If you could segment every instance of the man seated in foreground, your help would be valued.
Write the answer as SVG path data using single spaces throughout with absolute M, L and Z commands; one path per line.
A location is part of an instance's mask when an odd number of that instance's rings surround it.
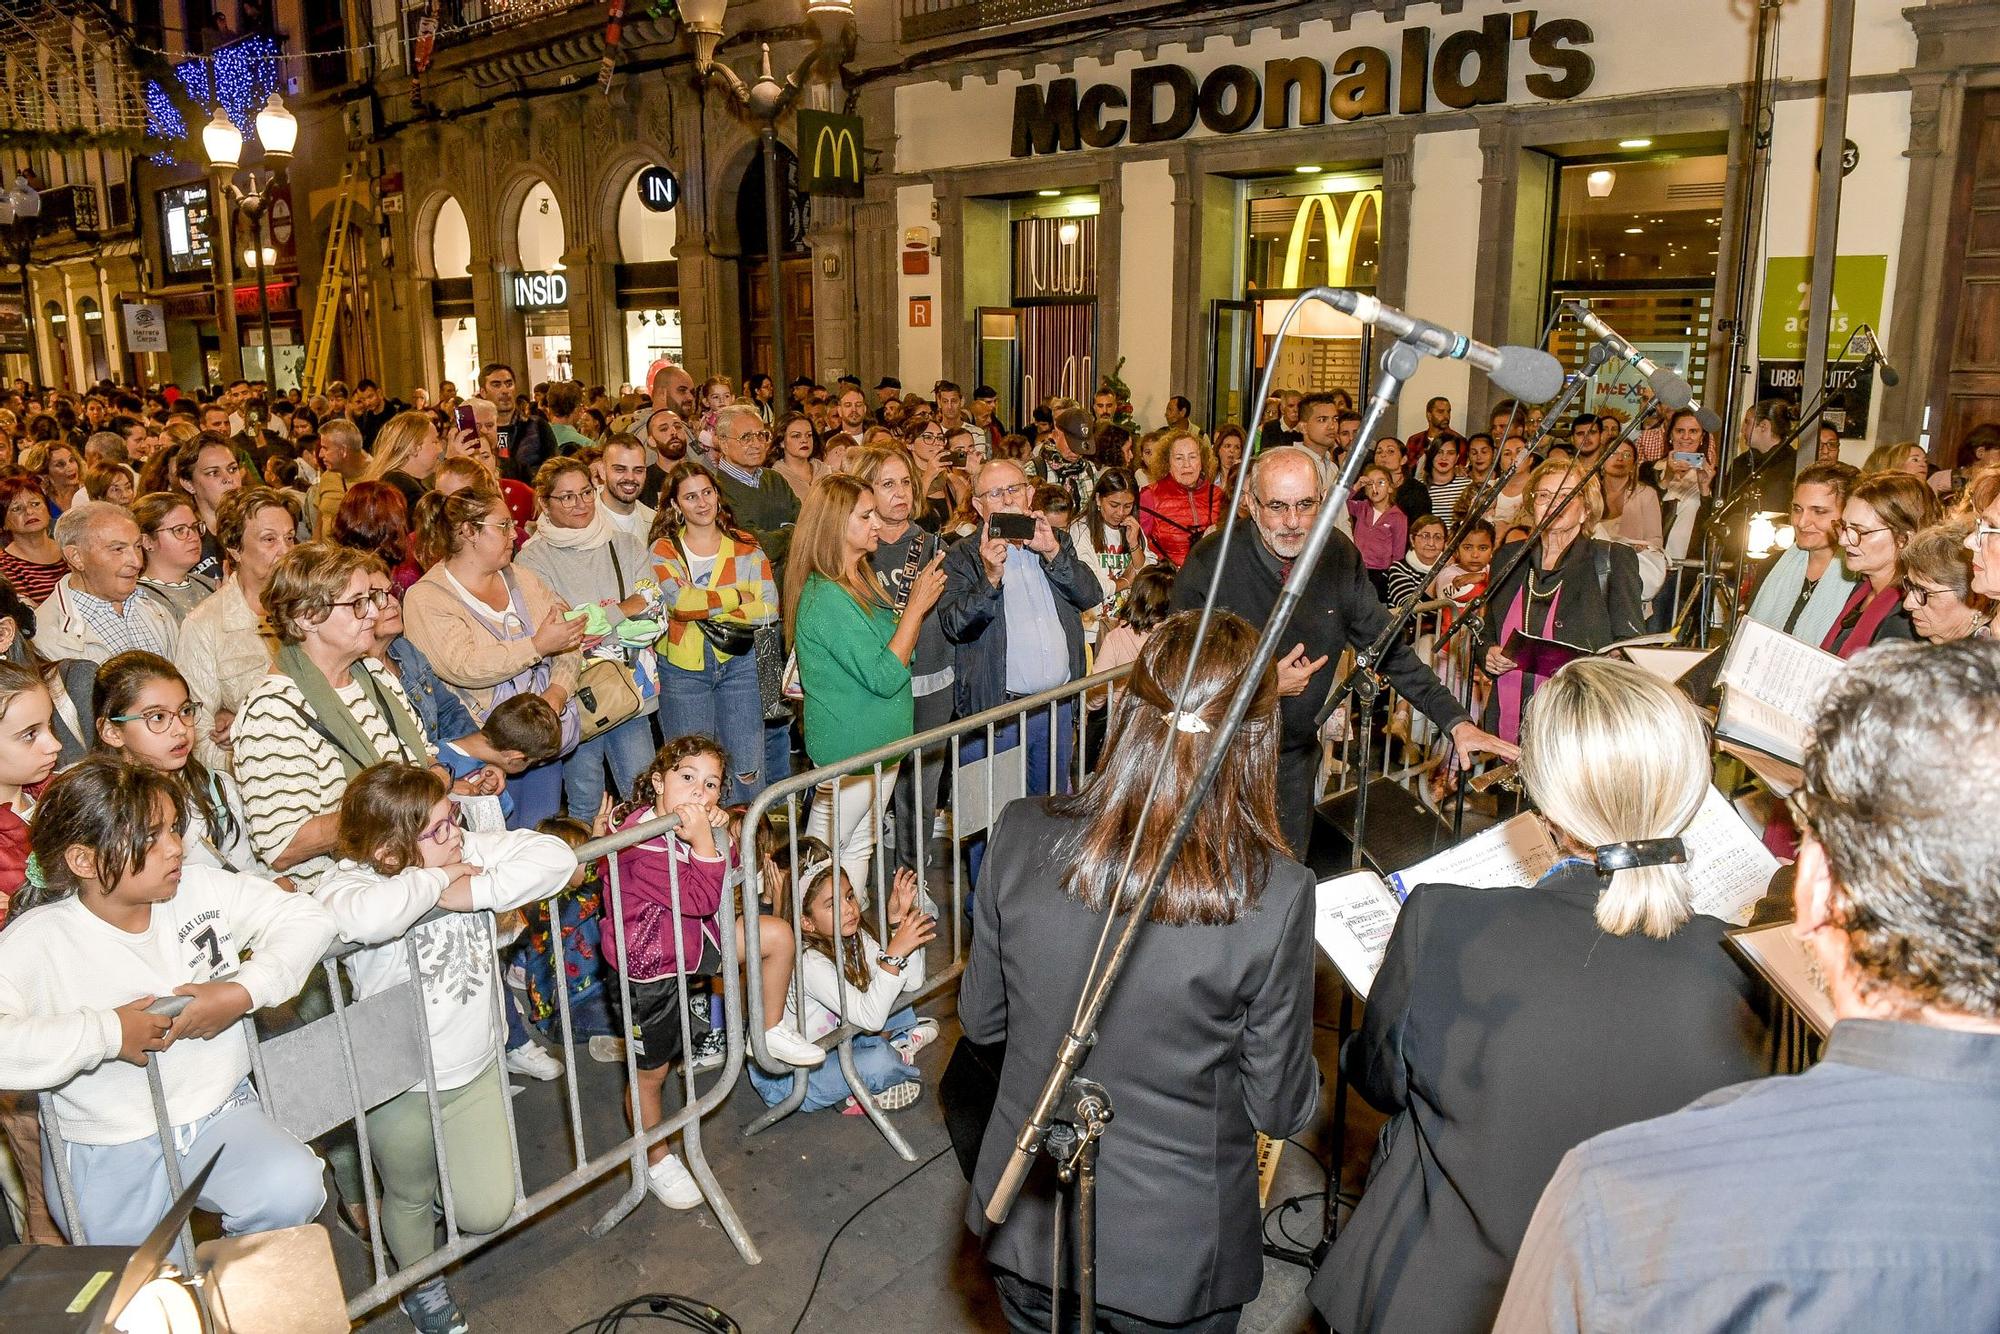
M 1674 1114 L 1602 1134 L 1569 1152 L 1542 1197 L 1515 1264 L 1496 1331 L 1675 1330 L 1963 1330 L 2000 1328 L 2000 1060 L 2000 770 L 2000 643 L 1967 639 L 1933 648 L 1898 642 L 1866 651 L 1836 682 L 1818 718 L 1793 810 L 1802 835 L 1795 890 L 1796 929 L 1825 981 L 1837 1016 L 1820 1063 L 1800 1076 L 1759 1080 L 1719 1091 Z

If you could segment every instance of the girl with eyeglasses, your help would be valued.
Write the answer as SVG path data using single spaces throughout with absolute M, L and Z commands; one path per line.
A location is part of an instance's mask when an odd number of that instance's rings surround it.
M 168 776 L 181 791 L 188 824 L 183 836 L 185 858 L 190 863 L 269 878 L 274 875 L 255 854 L 238 790 L 229 774 L 208 768 L 195 753 L 198 708 L 180 671 L 167 659 L 143 650 L 117 654 L 100 666 L 95 676 L 96 732 L 100 748 Z
M 417 989 L 425 1017 L 456 1226 L 477 1235 L 498 1230 L 514 1207 L 500 1026 L 497 1022 L 494 915 L 559 893 L 577 869 L 576 858 L 563 839 L 529 830 L 469 834 L 460 829 L 446 782 L 433 769 L 387 761 L 362 770 L 348 785 L 340 801 L 334 848 L 339 860 L 320 882 L 315 897 L 337 923 L 341 941 L 368 946 L 343 960 L 357 1002 L 408 983 Z M 440 1175 L 426 1082 L 420 1082 L 366 1114 L 369 1148 L 382 1182 L 381 1233 L 398 1266 L 411 1266 L 436 1249 L 435 1222 Z M 433 1277 L 403 1297 L 403 1310 L 420 1329 L 455 1327 L 435 1319 L 450 1314 L 453 1303 L 442 1277 Z M 437 908 L 448 915 L 424 923 Z

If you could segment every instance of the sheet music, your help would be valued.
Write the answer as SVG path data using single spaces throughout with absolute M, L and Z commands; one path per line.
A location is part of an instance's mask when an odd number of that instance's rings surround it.
M 1390 877 L 1398 901 L 1406 899 L 1411 888 L 1424 883 L 1447 883 L 1479 888 L 1532 885 L 1557 861 L 1558 853 L 1540 820 L 1525 812 L 1466 840 Z
M 1764 895 L 1779 864 L 1721 792 L 1710 786 L 1693 821 L 1683 835 L 1690 858 L 1684 868 L 1691 884 L 1690 904 L 1694 911 L 1741 925 L 1748 920 L 1752 906 Z
M 1844 660 L 1745 616 L 1736 625 L 1722 668 L 1722 680 L 1730 689 L 1724 712 L 1771 736 L 1788 740 L 1796 738 L 1800 750 L 1830 683 L 1844 668 Z
M 1730 686 L 1725 689 L 1717 721 L 1718 735 L 1764 750 L 1791 764 L 1801 763 L 1811 726 L 1739 687 Z
M 1823 976 L 1813 956 L 1796 933 L 1794 922 L 1784 922 L 1753 930 L 1731 932 L 1726 939 L 1730 947 L 1753 967 L 1822 1038 L 1827 1035 L 1838 1019 Z
M 1382 961 L 1401 906 L 1399 900 L 1379 876 L 1366 870 L 1320 882 L 1315 897 L 1315 941 L 1341 972 L 1351 989 L 1365 1000 Z

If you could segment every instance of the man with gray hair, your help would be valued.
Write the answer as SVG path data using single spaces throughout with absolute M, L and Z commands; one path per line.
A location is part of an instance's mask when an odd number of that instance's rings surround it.
M 347 418 L 332 418 L 322 422 L 319 431 L 321 473 L 308 491 L 305 513 L 315 539 L 327 539 L 331 533 L 334 521 L 349 486 L 361 479 L 369 462 L 358 427 Z
M 35 645 L 49 660 L 84 659 L 101 663 L 120 652 L 143 649 L 171 659 L 177 643 L 177 624 L 163 604 L 138 592 L 138 580 L 145 563 L 138 526 L 124 507 L 100 501 L 87 501 L 62 513 L 53 535 L 71 572 L 58 581 L 38 612 Z
M 800 507 L 797 496 L 780 474 L 765 467 L 771 451 L 771 432 L 753 407 L 736 403 L 718 410 L 713 433 L 717 457 L 715 470 L 719 486 L 739 525 L 752 531 L 770 561 L 774 576 L 782 586 L 782 569 Z
M 1282 701 L 1278 792 L 1280 823 L 1296 858 L 1306 860 L 1317 788 L 1319 712 L 1334 682 L 1329 667 L 1344 649 L 1367 650 L 1387 623 L 1388 614 L 1369 581 L 1357 548 L 1338 530 L 1330 537 L 1286 632 L 1294 644 L 1277 655 L 1277 679 Z M 1300 445 L 1269 448 L 1255 458 L 1250 480 L 1252 525 L 1237 524 L 1215 604 L 1261 627 L 1269 620 L 1293 563 L 1302 552 L 1324 496 L 1320 457 Z M 1384 657 L 1380 668 L 1395 690 L 1448 734 L 1462 756 L 1484 753 L 1513 758 L 1516 748 L 1476 727 L 1467 709 L 1404 643 L 1396 643 Z M 1174 584 L 1173 605 L 1176 611 L 1202 606 L 1223 553 L 1223 531 L 1217 528 L 1195 545 Z
M 1969 638 L 1935 647 L 1893 642 L 1862 653 L 1834 683 L 1818 715 L 1791 808 L 1803 836 L 1793 885 L 1794 924 L 1836 1017 L 1819 1063 L 1802 1074 L 1726 1087 L 1671 1115 L 1604 1133 L 1571 1150 L 1543 1193 L 1515 1265 L 1496 1330 L 2000 1330 L 2000 1011 L 2000 779 L 1990 761 L 2000 750 L 2000 643 Z

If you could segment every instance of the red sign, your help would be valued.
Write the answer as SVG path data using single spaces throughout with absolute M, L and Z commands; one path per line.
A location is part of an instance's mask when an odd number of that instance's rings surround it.
M 910 328 L 932 328 L 932 300 L 929 296 L 910 297 L 908 321 Z
M 269 308 L 274 312 L 295 310 L 296 283 L 290 279 L 275 279 L 267 282 L 266 286 Z M 260 309 L 257 284 L 253 283 L 248 285 L 239 285 L 234 290 L 234 304 L 239 315 L 257 315 Z

